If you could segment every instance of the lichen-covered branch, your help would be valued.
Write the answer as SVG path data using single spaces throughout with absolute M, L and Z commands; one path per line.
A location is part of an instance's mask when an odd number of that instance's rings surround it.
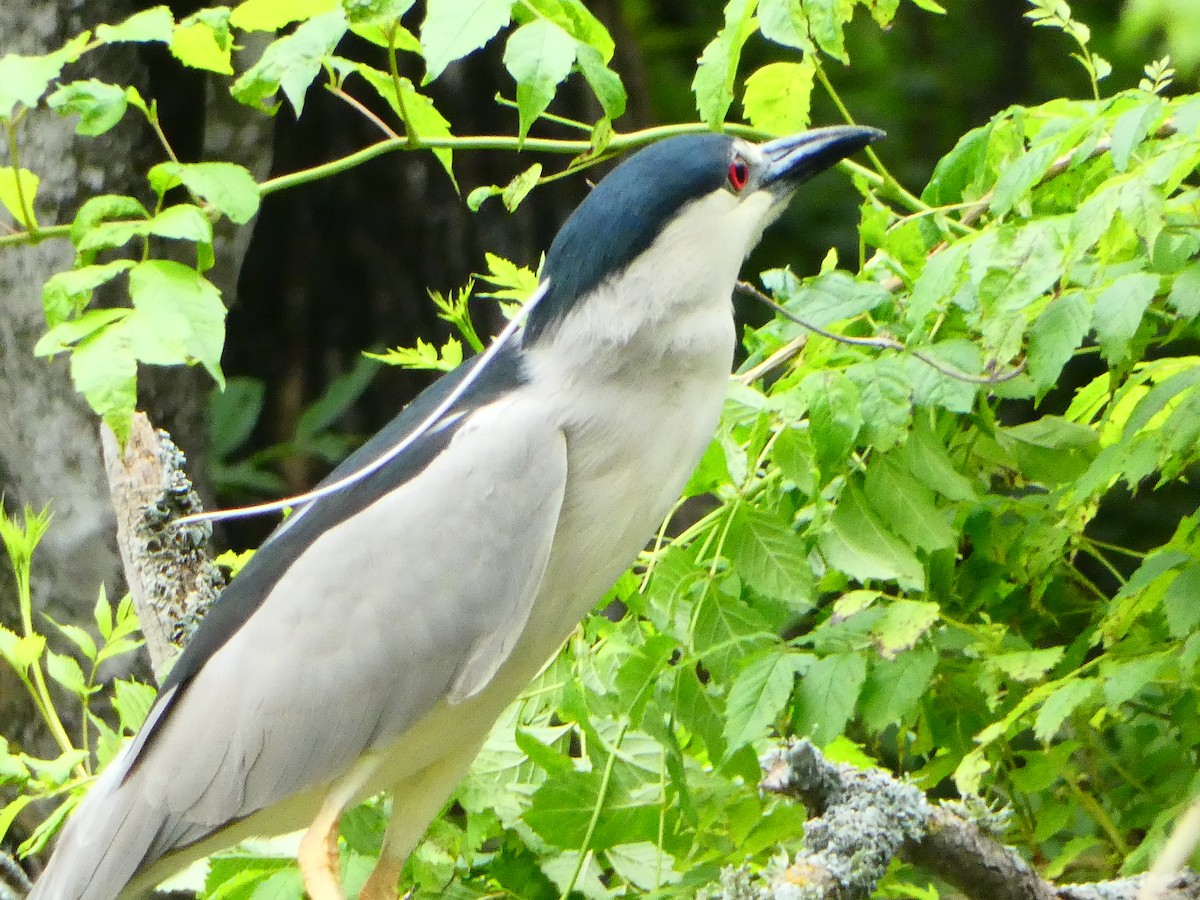
M 1135 900 L 1147 876 L 1093 884 L 1057 886 L 1044 880 L 1012 849 L 1001 844 L 975 822 L 946 805 L 932 805 L 916 787 L 879 769 L 864 770 L 830 762 L 808 740 L 797 740 L 764 756 L 761 789 L 799 799 L 813 816 L 805 824 L 805 848 L 793 860 L 783 859 L 758 876 L 744 868 L 726 870 L 715 896 L 723 900 L 837 900 L 869 897 L 894 857 L 918 866 L 974 900 Z M 1171 876 L 1155 893 L 1157 900 L 1200 900 L 1200 876 L 1187 871 Z
M 118 542 L 129 588 L 142 628 L 156 678 L 161 681 L 170 664 L 224 584 L 223 576 L 209 557 L 206 547 L 212 531 L 207 522 L 175 527 L 174 519 L 203 509 L 183 467 L 187 461 L 165 431 L 155 430 L 143 413 L 134 416 L 130 437 L 122 453 L 111 430 L 102 425 L 102 440 L 109 484 L 117 519 Z

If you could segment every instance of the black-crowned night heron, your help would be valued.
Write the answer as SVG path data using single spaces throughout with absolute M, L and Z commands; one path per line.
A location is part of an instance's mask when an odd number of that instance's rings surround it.
M 602 180 L 567 221 L 549 249 L 540 286 L 522 328 L 510 327 L 486 353 L 437 382 L 329 477 L 330 489 L 301 507 L 277 529 L 217 602 L 167 678 L 141 732 L 100 777 L 69 822 L 31 900 L 96 900 L 145 896 L 157 882 L 192 861 L 250 836 L 307 829 L 299 854 L 306 885 L 314 900 L 341 898 L 336 864 L 338 819 L 350 805 L 388 788 L 395 799 L 381 859 L 361 897 L 394 899 L 400 867 L 469 766 L 489 728 L 642 548 L 679 494 L 717 426 L 735 348 L 731 293 L 746 255 L 802 182 L 881 136 L 875 129 L 847 126 L 816 130 L 758 145 L 718 133 L 674 137 L 637 153 Z

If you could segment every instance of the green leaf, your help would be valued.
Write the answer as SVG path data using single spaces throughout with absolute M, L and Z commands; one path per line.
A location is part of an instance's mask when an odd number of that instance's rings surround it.
M 1047 743 L 1056 735 L 1066 718 L 1093 695 L 1098 682 L 1097 678 L 1073 678 L 1054 691 L 1042 705 L 1034 722 L 1034 734 L 1037 740 Z
M 576 40 L 552 21 L 536 19 L 518 28 L 508 39 L 503 59 L 504 65 L 517 83 L 516 95 L 519 117 L 519 139 L 524 140 L 533 122 L 547 109 L 557 90 L 558 85 L 567 77 L 576 58 Z
M 1059 484 L 1074 480 L 1084 473 L 1100 449 L 1098 435 L 1092 429 L 1056 416 L 1045 416 L 1034 421 L 1000 429 L 996 434 L 1000 445 L 1011 454 L 1021 472 L 1031 480 L 1047 484 Z
M 1106 705 L 1114 711 L 1123 704 L 1131 700 L 1159 676 L 1159 675 L 1171 662 L 1171 655 L 1167 653 L 1159 653 L 1139 658 L 1125 660 L 1102 666 L 1102 673 Z M 1196 594 L 1192 594 L 1193 607 Z
M 171 40 L 172 32 L 175 22 L 169 7 L 164 5 L 144 10 L 133 15 L 116 25 L 99 24 L 96 28 L 96 38 L 101 42 L 107 44 L 126 42 L 142 43 L 151 42 L 167 43 Z
M 726 716 L 723 736 L 726 746 L 726 759 L 744 746 L 765 736 L 768 728 L 774 723 L 790 697 L 796 676 L 813 661 L 811 656 L 775 649 L 750 661 L 739 673 L 730 688 L 726 704 Z
M 808 22 L 809 33 L 824 53 L 841 62 L 848 64 L 849 60 L 844 48 L 844 27 L 851 20 L 855 5 L 855 0 L 807 0 L 801 5 Z
M 998 217 L 1006 215 L 1017 203 L 1026 198 L 1031 189 L 1043 178 L 1058 154 L 1057 148 L 1052 142 L 1037 146 L 1004 168 L 996 182 L 990 204 L 992 214 Z
M 53 327 L 39 339 L 34 348 L 34 356 L 50 356 L 67 350 L 73 345 L 104 329 L 112 323 L 122 320 L 130 314 L 130 310 L 125 308 L 107 308 L 86 311 L 78 317 L 61 322 Z
M 674 884 L 682 880 L 683 875 L 674 869 L 675 860 L 672 856 L 661 849 L 656 843 L 648 841 L 620 844 L 605 851 L 605 857 L 618 875 L 639 890 L 650 892 L 658 890 L 664 885 Z
M 129 273 L 129 289 L 135 314 L 126 324 L 134 354 L 144 362 L 161 365 L 200 362 L 220 385 L 224 382 L 219 365 L 225 337 L 224 321 L 226 312 L 217 289 L 193 269 L 170 260 L 150 260 L 137 264 Z
M 605 59 L 599 50 L 587 44 L 578 43 L 576 54 L 576 62 L 584 78 L 591 88 L 600 104 L 606 119 L 611 120 L 618 118 L 625 112 L 627 101 L 627 93 L 619 75 L 607 66 Z M 599 148 L 596 153 L 604 148 Z
M 47 98 L 47 105 L 62 115 L 77 114 L 81 117 L 75 128 L 78 134 L 93 136 L 107 132 L 119 122 L 125 113 L 128 104 L 126 91 L 123 87 L 91 79 L 86 81 L 76 81 L 62 86 Z
M 862 690 L 859 706 L 863 724 L 870 732 L 878 734 L 888 727 L 912 720 L 922 698 L 927 694 L 938 660 L 938 653 L 932 646 L 924 645 L 898 655 L 893 659 L 873 662 Z
M 515 0 L 427 0 L 426 15 L 420 33 L 427 69 L 424 83 L 428 83 L 438 77 L 450 63 L 469 54 L 485 45 L 508 23 Z
M 1119 277 L 1096 297 L 1093 321 L 1094 329 L 1104 357 L 1111 365 L 1123 362 L 1129 356 L 1129 344 L 1141 322 L 1143 314 L 1159 288 L 1160 278 L 1146 273 L 1131 273 Z
M 178 204 L 166 208 L 151 219 L 149 226 L 149 233 L 170 239 L 187 240 L 199 243 L 212 244 L 212 225 L 199 207 L 188 204 Z
M 801 384 L 801 390 L 807 401 L 810 432 L 819 467 L 826 480 L 841 469 L 850 452 L 854 447 L 863 423 L 857 387 L 849 378 L 834 369 L 812 373 Z
M 32 171 L 22 168 L 14 169 L 10 166 L 0 167 L 0 202 L 19 224 L 27 229 L 36 228 L 38 224 L 33 204 L 41 179 Z M 23 196 L 24 207 L 20 204 Z
M 1181 316 L 1186 319 L 1192 319 L 1200 314 L 1200 262 L 1194 262 L 1174 278 L 1167 302 Z
M 404 103 L 403 109 L 396 96 L 394 83 L 389 75 L 366 65 L 360 65 L 357 70 L 388 104 L 399 117 L 408 116 L 407 125 L 414 133 L 423 138 L 447 138 L 451 136 L 449 123 L 436 108 L 431 99 L 417 91 L 409 79 L 400 77 L 400 88 Z M 452 167 L 452 151 L 446 147 L 432 151 L 457 188 Z
M 299 118 L 302 114 L 305 96 L 310 86 L 321 72 L 323 62 L 333 51 L 348 27 L 345 15 L 339 5 L 334 11 L 317 16 L 302 23 L 291 33 L 271 43 L 257 62 L 235 81 L 231 89 L 233 96 L 244 104 L 273 112 L 278 108 L 277 94 L 281 89 Z
M 894 598 L 883 607 L 883 613 L 872 627 L 870 633 L 879 654 L 885 660 L 895 659 L 897 655 L 914 647 L 917 642 L 940 618 L 941 611 L 938 603 Z
M 913 547 L 930 552 L 953 546 L 955 542 L 955 535 L 946 516 L 935 504 L 933 491 L 918 481 L 889 456 L 875 456 L 868 467 L 864 483 L 865 495 L 872 509 L 889 528 Z
M 1110 151 L 1114 169 L 1118 172 L 1125 172 L 1128 168 L 1130 159 L 1134 150 L 1149 134 L 1154 125 L 1161 115 L 1162 101 L 1156 97 L 1150 97 L 1144 102 L 1139 103 L 1119 116 L 1112 128 Z
M 819 659 L 809 667 L 799 682 L 795 697 L 796 733 L 808 736 L 817 745 L 825 744 L 842 734 L 852 715 L 866 678 L 866 661 L 860 654 L 845 653 Z
M 733 100 L 733 90 L 742 48 L 754 29 L 754 14 L 757 4 L 756 0 L 729 0 L 724 9 L 724 25 L 702 53 L 691 87 L 696 97 L 696 107 L 702 120 L 712 129 L 719 129 Z
M 199 11 L 177 23 L 172 33 L 169 46 L 170 52 L 184 65 L 225 75 L 234 75 L 231 63 L 233 40 L 228 21 L 230 11 L 224 6 Z
M 717 588 L 709 586 L 700 601 L 691 635 L 692 648 L 702 659 L 705 667 L 719 680 L 729 679 L 744 657 L 758 647 L 775 643 L 777 638 L 769 623 L 761 615 L 739 598 L 724 593 Z
M 1064 367 L 1081 345 L 1092 324 L 1092 308 L 1081 291 L 1068 291 L 1050 304 L 1034 323 L 1029 335 L 1028 370 L 1038 390 L 1039 398 L 1054 387 Z
M 534 163 L 533 165 L 513 178 L 501 191 L 502 201 L 509 212 L 514 212 L 524 198 L 536 187 L 541 177 L 542 167 L 540 163 Z
M 809 35 L 808 24 L 803 5 L 792 0 L 759 0 L 758 7 L 759 29 L 766 39 L 785 46 L 805 51 L 805 57 L 815 49 Z
M 814 584 L 805 543 L 798 534 L 776 516 L 753 507 L 742 507 L 736 515 L 725 548 L 737 572 L 758 592 L 786 602 L 791 609 L 802 612 L 811 608 L 814 598 Z
M 85 677 L 78 662 L 72 657 L 52 652 L 47 652 L 46 667 L 47 674 L 56 682 L 69 691 L 75 696 L 81 699 L 88 695 L 88 689 Z
M 1172 638 L 1183 639 L 1190 635 L 1200 623 L 1200 563 L 1192 563 L 1181 570 L 1171 582 L 1163 597 L 1163 610 Z
M 153 704 L 157 693 L 153 687 L 136 681 L 118 679 L 113 684 L 112 704 L 118 715 L 122 730 L 128 733 L 136 733 L 143 723 Z
M 973 483 L 959 471 L 944 445 L 933 429 L 928 413 L 914 417 L 913 428 L 906 442 L 898 451 L 900 460 L 911 474 L 924 485 L 952 501 L 965 502 L 978 499 Z
M 765 287 L 780 298 L 787 308 L 810 325 L 823 328 L 835 322 L 849 319 L 876 308 L 892 298 L 887 290 L 875 282 L 856 280 L 846 272 L 838 271 L 824 273 L 801 283 L 787 268 L 764 271 L 760 276 Z
M 81 342 L 71 354 L 70 369 L 75 388 L 83 395 L 91 407 L 112 429 L 122 445 L 129 435 L 131 418 L 136 405 L 136 386 L 137 362 L 129 346 L 128 337 L 112 326 Z
M 339 5 L 339 0 L 245 0 L 231 10 L 229 21 L 231 25 L 245 31 L 276 31 L 293 22 L 307 20 L 319 15 L 335 10 Z
M 988 668 L 992 668 L 1017 681 L 1026 682 L 1039 680 L 1059 663 L 1064 653 L 1065 647 L 1053 647 L 1043 649 L 1007 652 L 988 657 L 985 664 Z
M 88 199 L 81 207 L 72 223 L 70 237 L 73 244 L 77 247 L 82 243 L 89 232 L 102 223 L 116 219 L 131 219 L 148 220 L 150 215 L 141 202 L 132 197 L 121 195 L 99 195 Z
M 925 584 L 924 569 L 912 551 L 886 529 L 870 509 L 859 488 L 850 482 L 844 490 L 833 515 L 819 537 L 819 547 L 828 564 L 861 583 L 877 580 L 892 580 L 906 590 L 922 590 Z
M 94 640 L 88 632 L 79 626 L 71 624 L 61 624 L 46 616 L 49 621 L 82 652 L 88 660 L 95 660 L 97 648 Z
M 194 194 L 210 204 L 236 224 L 246 224 L 257 212 L 261 203 L 258 186 L 249 170 L 237 164 L 225 162 L 178 163 L 165 162 L 153 167 L 147 175 L 151 185 L 160 196 L 173 185 L 181 183 Z
M 18 675 L 25 679 L 31 666 L 39 660 L 45 648 L 45 639 L 42 635 L 34 634 L 26 636 L 20 636 L 0 625 L 0 657 L 4 658 Z
M 797 63 L 789 62 L 771 63 L 757 70 L 747 78 L 742 101 L 746 119 L 756 128 L 774 134 L 783 135 L 801 131 L 810 125 L 810 103 L 814 80 L 815 67 L 811 57 L 805 56 Z
M 51 82 L 57 78 L 65 65 L 76 61 L 87 48 L 90 34 L 86 31 L 71 40 L 63 47 L 51 53 L 38 56 L 24 56 L 9 54 L 0 59 L 0 118 L 11 119 L 18 104 L 31 109 L 36 107 Z

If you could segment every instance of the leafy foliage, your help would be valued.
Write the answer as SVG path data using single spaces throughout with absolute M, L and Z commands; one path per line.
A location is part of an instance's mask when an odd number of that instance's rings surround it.
M 862 199 L 858 271 L 842 270 L 833 255 L 813 278 L 774 268 L 744 290 L 780 303 L 778 316 L 744 334 L 747 358 L 731 384 L 722 423 L 673 521 L 494 730 L 451 810 L 436 823 L 405 872 L 419 896 L 691 894 L 729 865 L 760 864 L 801 839 L 803 811 L 755 792 L 758 753 L 772 737 L 806 733 L 836 757 L 903 770 L 925 788 L 1004 801 L 1012 810 L 1010 835 L 1049 876 L 1082 880 L 1146 867 L 1184 801 L 1195 794 L 1200 544 L 1195 498 L 1134 547 L 1110 543 L 1106 523 L 1116 502 L 1176 489 L 1194 474 L 1200 442 L 1200 262 L 1200 96 L 1169 97 L 1170 63 L 1150 62 L 1140 87 L 1104 94 L 1109 68 L 1062 0 L 1030 0 L 1029 19 L 1064 36 L 1090 98 L 1007 108 L 961 138 L 914 196 L 878 161 L 848 166 Z M 453 178 L 453 151 L 531 147 L 574 155 L 562 172 L 528 169 L 507 186 L 476 187 L 470 206 L 498 194 L 511 209 L 539 184 L 648 138 L 612 130 L 626 103 L 607 30 L 578 0 L 429 0 L 422 23 L 408 22 L 410 0 L 285 3 L 254 0 L 174 20 L 163 6 L 76 39 L 51 55 L 0 59 L 0 107 L 7 130 L 41 99 L 92 135 L 134 109 L 155 128 L 157 111 L 132 89 L 89 81 L 52 84 L 80 55 L 112 41 L 164 41 L 182 64 L 230 75 L 229 53 L 240 31 L 288 29 L 230 89 L 243 102 L 273 112 L 280 91 L 298 114 L 316 78 L 345 99 L 354 74 L 387 101 L 399 124 L 376 149 L 430 150 Z M 152 203 L 112 195 L 88 199 L 69 226 L 41 226 L 34 217 L 38 177 L 14 155 L 0 197 L 28 238 L 70 236 L 77 264 L 46 282 L 43 354 L 70 353 L 75 384 L 119 433 L 135 403 L 137 366 L 201 363 L 219 380 L 224 308 L 207 278 L 215 219 L 246 223 L 262 195 L 340 170 L 366 154 L 261 184 L 227 162 L 183 164 L 169 157 L 147 174 Z M 859 5 L 881 29 L 892 26 L 900 0 L 731 0 L 691 82 L 703 124 L 721 128 L 738 100 L 753 134 L 806 128 L 817 87 L 840 105 L 825 63 L 850 63 L 844 31 Z M 422 89 L 455 61 L 501 39 L 519 116 L 516 136 L 459 139 Z M 24 634 L 0 631 L 0 651 L 52 722 L 43 673 L 87 704 L 99 658 L 131 640 L 102 604 L 96 620 L 104 643 L 78 630 L 61 629 L 83 660 L 51 653 L 27 620 Z M 211 863 L 205 895 L 300 897 L 291 862 L 241 849 Z M 0 776 L 27 791 L 0 812 L 0 835 L 32 797 L 74 788 L 89 759 L 62 740 L 60 760 L 36 760 L 1 746 Z M 444 370 L 484 343 L 470 322 L 470 288 L 433 300 L 463 340 L 382 353 L 387 362 Z M 536 137 L 559 86 L 576 73 L 596 95 L 601 117 L 571 142 Z M 349 816 L 342 833 L 347 886 L 359 885 L 382 838 L 388 801 L 378 798 Z M 252 430 L 261 391 L 234 379 L 213 408 L 226 463 Z M 145 710 L 146 690 L 127 683 L 112 692 L 120 729 L 89 716 L 105 756 Z M 312 410 L 307 449 L 331 457 L 343 450 L 327 427 L 359 381 L 353 379 Z M 537 282 L 533 272 L 491 256 L 485 280 L 502 303 L 523 299 Z M 366 39 L 388 51 L 388 72 L 335 56 L 340 40 Z M 920 875 L 897 867 L 886 886 L 898 896 L 931 896 Z M 156 238 L 194 245 L 195 266 L 152 258 Z M 742 78 L 742 53 L 756 41 L 787 53 Z M 425 85 L 398 76 L 396 54 L 421 55 Z M 94 291 L 124 284 L 129 306 L 92 307 Z M 224 476 L 262 491 L 262 458 Z M 10 556 L 26 571 L 34 539 L 8 540 Z M 66 811 L 51 817 L 23 849 L 37 849 Z

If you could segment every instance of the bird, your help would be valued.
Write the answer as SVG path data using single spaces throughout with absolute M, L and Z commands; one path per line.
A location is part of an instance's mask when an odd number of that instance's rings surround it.
M 110 900 L 147 897 L 163 879 L 203 857 L 252 836 L 304 831 L 297 858 L 312 900 L 341 898 L 337 861 L 338 820 L 350 806 L 386 789 L 394 799 L 380 859 L 360 897 L 394 900 L 403 864 L 463 777 L 492 725 L 645 546 L 680 494 L 717 428 L 736 347 L 732 295 L 744 260 L 802 183 L 883 136 L 876 128 L 841 124 L 758 143 L 720 132 L 684 133 L 641 148 L 599 181 L 563 225 L 550 245 L 533 299 L 484 352 L 435 382 L 351 456 L 271 534 L 211 608 L 165 680 L 141 730 L 98 777 L 69 820 L 29 900 Z

